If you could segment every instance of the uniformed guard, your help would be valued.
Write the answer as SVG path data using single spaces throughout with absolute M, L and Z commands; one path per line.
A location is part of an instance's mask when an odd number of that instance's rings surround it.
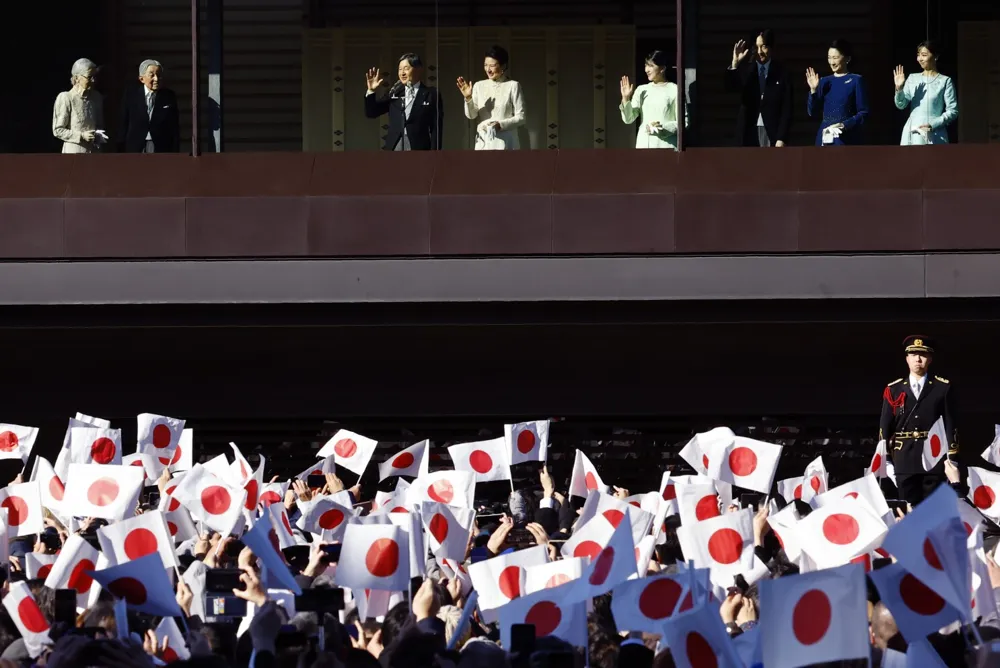
M 955 414 L 951 405 L 951 382 L 941 377 L 928 374 L 934 352 L 933 342 L 927 336 L 913 335 L 903 341 L 909 373 L 908 377 L 895 380 L 889 383 L 884 390 L 880 423 L 879 439 L 887 441 L 887 452 L 891 455 L 900 497 L 915 506 L 946 480 L 943 459 L 930 471 L 925 471 L 922 462 L 922 451 L 930 429 L 942 415 L 949 442 L 948 457 L 956 455 L 959 447 Z

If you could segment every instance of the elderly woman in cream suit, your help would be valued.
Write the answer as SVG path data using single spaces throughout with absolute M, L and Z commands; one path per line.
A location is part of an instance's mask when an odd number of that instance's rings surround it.
M 62 153 L 90 153 L 97 150 L 103 139 L 96 131 L 104 127 L 103 110 L 103 98 L 93 87 L 97 67 L 90 59 L 83 58 L 76 61 L 72 67 L 71 74 L 72 88 L 59 94 L 54 105 L 52 127 L 54 136 L 63 141 Z
M 509 58 L 507 51 L 501 47 L 495 46 L 487 51 L 484 60 L 484 70 L 488 78 L 471 85 L 464 78 L 458 77 L 457 86 L 465 99 L 465 114 L 468 119 L 478 121 L 475 150 L 515 150 L 520 148 L 517 129 L 525 123 L 525 113 L 522 89 L 518 82 L 507 78 L 506 74 Z
M 894 102 L 899 110 L 912 109 L 902 132 L 900 145 L 920 145 L 948 143 L 947 126 L 958 118 L 957 96 L 952 80 L 947 76 L 940 74 L 937 69 L 939 49 L 931 40 L 919 44 L 917 48 L 917 60 L 922 72 L 906 76 L 902 65 L 897 66 L 894 72 L 895 95 Z

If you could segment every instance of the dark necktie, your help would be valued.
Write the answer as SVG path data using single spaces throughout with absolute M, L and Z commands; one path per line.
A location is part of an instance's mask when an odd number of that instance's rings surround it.
M 759 65 L 758 67 L 759 83 L 759 87 L 761 95 L 763 96 L 766 80 L 766 71 L 764 67 Z

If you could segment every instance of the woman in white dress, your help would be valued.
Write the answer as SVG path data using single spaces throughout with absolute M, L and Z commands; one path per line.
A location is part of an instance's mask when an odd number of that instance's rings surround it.
M 457 80 L 457 86 L 465 99 L 465 114 L 468 119 L 478 121 L 475 150 L 519 150 L 518 128 L 525 123 L 525 109 L 521 85 L 505 76 L 509 61 L 508 51 L 498 46 L 494 46 L 487 51 L 484 60 L 484 68 L 487 78 L 472 85 L 460 76 Z
M 640 125 L 636 140 L 636 148 L 658 148 L 677 149 L 678 118 L 677 107 L 677 85 L 666 80 L 666 73 L 669 61 L 667 54 L 663 51 L 655 50 L 646 57 L 645 70 L 649 83 L 635 87 L 627 76 L 622 76 L 620 84 L 622 99 L 620 107 L 622 120 L 627 124 L 633 123 L 638 119 Z M 688 127 L 687 116 L 685 112 L 685 127 Z
M 103 109 L 103 98 L 93 87 L 97 67 L 90 59 L 82 58 L 75 62 L 71 71 L 71 90 L 59 93 L 54 104 L 52 127 L 54 136 L 63 142 L 62 153 L 90 153 L 97 150 L 103 138 L 97 135 L 97 130 L 104 128 Z
M 931 40 L 920 42 L 917 48 L 917 61 L 923 71 L 906 76 L 901 64 L 894 70 L 895 104 L 901 111 L 910 106 L 911 111 L 902 132 L 900 145 L 919 145 L 948 143 L 947 126 L 955 121 L 959 115 L 955 88 L 950 77 L 940 74 L 936 68 L 940 50 Z

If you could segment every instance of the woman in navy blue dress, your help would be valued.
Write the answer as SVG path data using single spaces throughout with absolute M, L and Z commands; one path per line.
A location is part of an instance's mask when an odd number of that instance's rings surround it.
M 851 45 L 845 40 L 835 40 L 828 49 L 828 61 L 832 74 L 821 78 L 811 67 L 806 70 L 806 80 L 810 90 L 807 100 L 807 112 L 810 117 L 821 116 L 822 120 L 817 134 L 816 145 L 856 145 L 862 143 L 861 128 L 869 112 L 866 89 L 862 76 L 849 72 L 848 68 L 852 55 Z

